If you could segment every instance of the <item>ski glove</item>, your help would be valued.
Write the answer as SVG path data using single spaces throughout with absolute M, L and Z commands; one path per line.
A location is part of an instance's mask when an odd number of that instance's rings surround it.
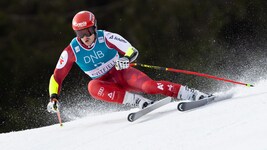
M 54 98 L 48 103 L 47 107 L 47 111 L 51 113 L 57 113 L 59 110 L 59 103 L 57 99 Z
M 126 69 L 129 68 L 129 59 L 126 57 L 122 57 L 120 58 L 116 61 L 115 68 L 118 70 Z

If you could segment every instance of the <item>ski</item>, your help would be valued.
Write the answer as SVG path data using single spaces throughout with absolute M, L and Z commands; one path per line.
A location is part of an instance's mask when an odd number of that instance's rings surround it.
M 221 94 L 216 94 L 204 99 L 196 101 L 180 101 L 182 102 L 178 103 L 177 108 L 179 111 L 185 111 L 197 108 L 211 103 L 220 101 L 229 99 L 233 97 L 234 95 L 234 91 L 230 92 Z
M 158 101 L 143 109 L 133 113 L 130 113 L 127 118 L 129 122 L 132 122 L 147 114 L 152 111 L 154 111 L 154 110 L 163 106 L 171 102 L 172 102 L 172 98 L 171 97 L 167 97 Z
M 200 107 L 206 105 L 215 100 L 216 96 L 212 96 L 214 95 L 211 96 L 197 101 L 182 101 L 177 105 L 177 109 L 180 111 L 185 111 Z

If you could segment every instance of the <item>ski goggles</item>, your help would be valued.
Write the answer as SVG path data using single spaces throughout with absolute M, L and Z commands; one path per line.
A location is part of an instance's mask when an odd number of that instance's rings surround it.
M 95 34 L 95 27 L 88 27 L 90 28 L 86 28 L 81 30 L 76 30 L 75 32 L 77 36 L 77 37 L 81 38 L 85 37 L 83 36 L 89 37 L 94 34 Z

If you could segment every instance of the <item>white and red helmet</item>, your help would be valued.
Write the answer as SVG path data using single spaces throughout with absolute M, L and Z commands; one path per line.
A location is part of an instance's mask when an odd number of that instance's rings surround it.
M 96 24 L 96 20 L 94 14 L 89 11 L 81 11 L 77 13 L 73 18 L 72 23 L 72 27 L 74 31 L 80 30 L 91 27 L 95 27 L 96 29 L 97 25 Z
M 85 36 L 89 37 L 90 36 L 97 33 L 97 27 L 96 20 L 94 14 L 88 11 L 79 11 L 74 17 L 72 21 L 72 27 L 75 32 L 77 36 L 77 37 L 81 38 Z

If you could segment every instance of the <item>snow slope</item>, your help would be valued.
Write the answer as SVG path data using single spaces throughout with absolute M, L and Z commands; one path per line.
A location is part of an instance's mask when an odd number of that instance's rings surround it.
M 267 150 L 267 96 L 266 81 L 262 81 L 253 88 L 243 87 L 232 89 L 234 92 L 234 97 L 230 99 L 212 104 L 192 111 L 184 112 L 178 112 L 176 109 L 177 103 L 171 103 L 139 119 L 138 121 L 131 123 L 127 121 L 127 115 L 131 112 L 137 111 L 137 109 L 94 116 L 89 116 L 73 121 L 65 123 L 63 127 L 56 125 L 41 128 L 9 133 L 0 134 L 0 150 L 85 150 L 89 149 L 106 150 L 136 150 L 134 149 L 143 150 L 178 150 L 238 150 Z

